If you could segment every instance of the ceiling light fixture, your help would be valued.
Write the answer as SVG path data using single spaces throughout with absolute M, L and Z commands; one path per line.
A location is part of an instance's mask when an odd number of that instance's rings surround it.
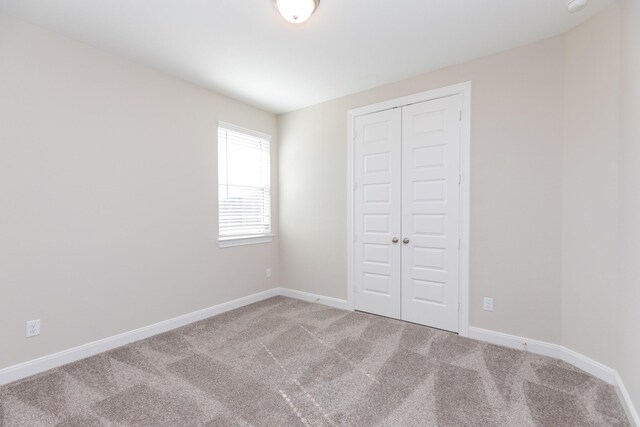
M 296 24 L 304 23 L 314 12 L 317 8 L 320 0 L 274 0 L 274 5 L 283 18 L 289 22 Z
M 575 13 L 580 11 L 586 7 L 588 2 L 588 0 L 568 0 L 567 3 L 567 7 L 569 12 L 571 13 Z

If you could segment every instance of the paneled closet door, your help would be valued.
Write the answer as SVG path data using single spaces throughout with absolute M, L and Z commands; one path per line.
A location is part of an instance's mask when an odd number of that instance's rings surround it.
M 458 302 L 460 215 L 460 179 L 461 95 L 457 95 L 402 107 L 402 314 L 401 319 L 451 331 L 458 332 Z
M 401 314 L 400 274 L 401 266 L 401 179 L 401 109 L 397 108 L 355 118 L 354 177 L 355 181 L 354 198 L 354 213 L 355 241 L 354 245 L 355 281 L 355 309 L 395 318 L 400 318 Z

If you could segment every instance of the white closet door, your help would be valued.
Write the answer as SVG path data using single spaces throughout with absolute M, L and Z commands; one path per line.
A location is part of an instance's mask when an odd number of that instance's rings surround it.
M 397 108 L 355 118 L 355 148 L 354 152 L 355 168 L 354 210 L 355 242 L 354 260 L 355 264 L 355 309 L 400 319 L 401 309 L 400 282 L 401 258 L 400 227 L 401 181 L 401 109 Z
M 456 332 L 458 331 L 458 292 L 459 270 L 460 174 L 461 97 L 456 95 L 408 106 L 402 108 L 402 303 L 402 319 L 408 321 Z

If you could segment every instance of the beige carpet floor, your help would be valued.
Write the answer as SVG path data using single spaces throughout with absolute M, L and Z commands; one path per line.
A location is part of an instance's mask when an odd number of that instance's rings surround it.
M 347 312 L 279 296 L 1 387 L 0 392 L 0 426 L 15 426 L 317 426 L 629 426 L 613 387 L 563 362 L 468 339 L 450 333 L 357 312 Z

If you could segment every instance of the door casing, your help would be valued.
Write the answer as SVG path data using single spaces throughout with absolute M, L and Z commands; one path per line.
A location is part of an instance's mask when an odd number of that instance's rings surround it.
M 469 245 L 470 219 L 469 215 L 470 207 L 470 138 L 471 110 L 471 81 L 462 83 L 398 98 L 349 110 L 347 114 L 347 151 L 347 200 L 347 263 L 348 305 L 353 310 L 355 306 L 354 293 L 355 271 L 354 260 L 355 242 L 354 191 L 355 187 L 354 170 L 354 122 L 356 117 L 376 112 L 441 98 L 458 94 L 462 97 L 462 110 L 460 152 L 460 173 L 461 177 L 460 194 L 460 226 L 459 279 L 459 336 L 468 336 L 469 322 Z

